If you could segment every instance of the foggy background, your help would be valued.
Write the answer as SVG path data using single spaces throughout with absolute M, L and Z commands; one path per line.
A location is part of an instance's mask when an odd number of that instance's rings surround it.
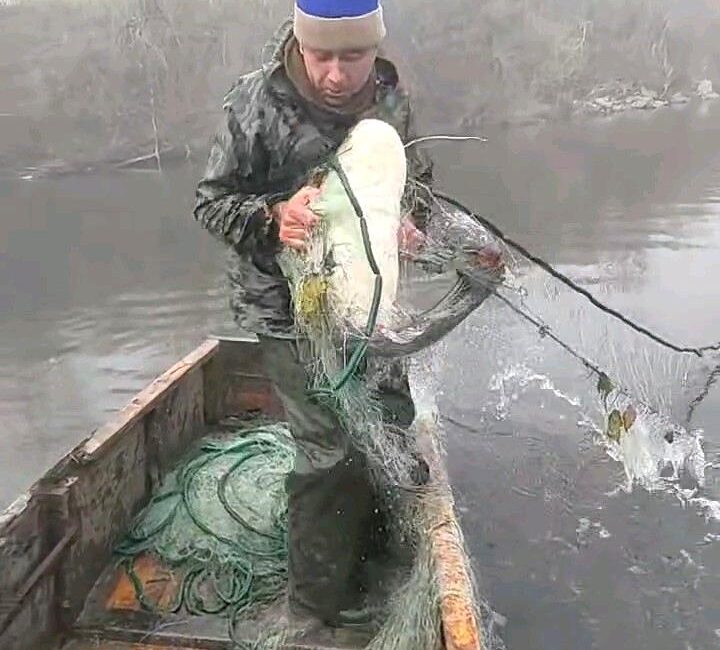
M 259 65 L 262 45 L 292 9 L 289 0 L 6 0 L 0 3 L 0 144 L 0 170 L 40 165 L 45 172 L 73 171 L 99 161 L 123 162 L 158 151 L 163 156 L 205 155 L 207 139 L 218 119 L 223 96 L 235 78 Z M 516 122 L 539 117 L 565 116 L 573 112 L 576 103 L 604 83 L 611 93 L 621 84 L 640 84 L 665 97 L 679 91 L 691 93 L 700 79 L 720 80 L 720 9 L 714 0 L 449 0 L 390 0 L 384 4 L 389 33 L 387 51 L 399 66 L 401 78 L 415 95 L 421 129 L 454 132 L 475 132 L 488 122 Z

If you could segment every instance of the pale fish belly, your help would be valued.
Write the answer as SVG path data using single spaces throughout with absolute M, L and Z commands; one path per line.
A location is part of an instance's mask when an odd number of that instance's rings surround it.
M 399 276 L 398 233 L 401 217 L 401 201 L 406 181 L 406 159 L 403 144 L 396 130 L 384 121 L 366 118 L 356 125 L 338 151 L 338 159 L 365 217 L 372 252 L 382 277 L 382 292 L 377 323 L 389 325 L 392 320 Z M 372 302 L 375 285 L 375 278 L 363 242 L 360 220 L 348 201 L 334 204 L 343 208 L 326 211 L 326 244 L 332 251 L 332 258 L 336 265 L 330 280 L 331 301 L 335 314 L 360 330 L 365 327 Z M 339 191 L 337 173 L 331 172 L 320 189 L 334 194 Z

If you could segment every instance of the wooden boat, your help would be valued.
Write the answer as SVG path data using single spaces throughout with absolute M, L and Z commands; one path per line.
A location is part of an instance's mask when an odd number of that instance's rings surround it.
M 265 376 L 256 341 L 239 339 L 209 339 L 137 394 L 118 414 L 77 446 L 0 516 L 0 647 L 4 650 L 82 650 L 97 648 L 106 650 L 204 649 L 231 648 L 226 626 L 219 621 L 190 619 L 184 626 L 163 626 L 139 605 L 126 577 L 118 572 L 112 561 L 112 548 L 180 456 L 205 428 L 231 415 L 255 412 L 282 419 L 282 408 Z M 420 427 L 421 444 L 431 469 L 431 480 L 435 486 L 431 543 L 442 616 L 445 650 L 483 650 L 483 639 L 472 608 L 471 582 L 458 547 L 458 530 L 443 464 L 431 440 L 429 423 Z M 134 568 L 145 586 L 152 586 L 159 598 L 169 595 L 176 584 L 148 558 L 141 558 Z M 321 650 L 362 647 L 326 628 L 288 647 Z

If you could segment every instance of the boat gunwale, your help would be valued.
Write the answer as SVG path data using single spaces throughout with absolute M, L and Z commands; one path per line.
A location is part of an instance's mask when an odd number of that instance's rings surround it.
M 68 452 L 54 465 L 4 509 L 0 513 L 0 539 L 15 520 L 25 512 L 38 492 L 42 492 L 45 485 L 51 482 L 57 482 L 60 476 L 67 471 L 68 464 L 83 464 L 91 461 L 110 449 L 129 428 L 136 424 L 150 411 L 191 372 L 206 363 L 218 353 L 220 340 L 210 338 L 205 340 L 180 360 L 152 380 L 106 422 L 94 430 L 84 439 Z

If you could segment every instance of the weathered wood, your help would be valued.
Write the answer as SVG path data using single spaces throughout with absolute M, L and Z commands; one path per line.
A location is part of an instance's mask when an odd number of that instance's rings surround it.
M 222 410 L 225 415 L 256 411 L 272 417 L 282 418 L 284 414 L 282 405 L 264 371 L 264 361 L 261 349 L 256 340 L 244 338 L 230 339 L 226 338 L 220 340 L 224 392 L 224 402 Z
M 22 602 L 18 609 L 18 593 L 41 562 L 46 551 L 46 540 L 42 533 L 42 514 L 40 501 L 30 499 L 27 494 L 14 503 L 0 519 L 0 621 L 6 629 L 0 634 L 0 647 L 4 650 L 20 650 L 37 647 L 49 635 L 53 627 L 53 610 L 51 605 L 55 597 L 53 576 L 44 576 L 34 584 L 35 588 Z
M 41 512 L 40 503 L 23 496 L 8 509 L 7 524 L 0 529 L 0 580 L 0 594 L 9 594 L 15 591 L 41 559 L 45 549 L 45 539 L 39 534 L 41 518 Z
M 77 529 L 73 526 L 43 560 L 37 566 L 19 588 L 9 599 L 0 601 L 0 636 L 10 627 L 15 617 L 23 608 L 27 598 L 39 583 L 53 573 L 54 568 L 60 560 L 64 552 L 75 537 Z
M 147 465 L 148 492 L 152 493 L 156 490 L 164 476 L 191 444 L 202 429 L 205 422 L 204 409 L 204 371 L 203 366 L 192 368 L 176 384 L 173 389 L 167 391 L 152 410 L 148 411 L 144 416 Z
M 206 424 L 212 425 L 217 423 L 225 416 L 225 395 L 226 391 L 223 360 L 221 354 L 216 354 L 203 365 L 203 399 L 204 419 Z
M 133 573 L 142 586 L 143 592 L 148 600 L 153 603 L 161 610 L 168 610 L 172 604 L 177 600 L 178 592 L 181 587 L 181 582 L 172 571 L 164 567 L 154 557 L 147 555 L 141 555 L 133 561 Z M 110 611 L 124 610 L 129 611 L 139 611 L 143 608 L 138 601 L 135 588 L 124 568 L 118 568 L 115 577 L 115 582 L 105 603 L 106 609 Z
M 140 392 L 125 408 L 71 452 L 32 489 L 28 497 L 0 515 L 0 612 L 16 605 L 18 594 L 27 591 L 27 599 L 0 639 L 2 650 L 25 650 L 39 648 L 49 635 L 62 629 L 62 620 L 75 621 L 90 591 L 109 561 L 112 547 L 168 471 L 206 423 L 251 411 L 282 418 L 283 412 L 272 385 L 265 376 L 260 346 L 251 339 L 207 341 Z M 419 436 L 435 485 L 426 515 L 440 594 L 445 648 L 449 650 L 485 650 L 475 615 L 471 576 L 465 558 L 443 461 L 434 444 L 433 422 L 422 423 Z M 93 646 L 109 650 L 154 649 L 140 642 L 171 644 L 178 650 L 188 647 L 227 647 L 227 635 L 211 626 L 203 632 L 191 619 L 185 632 L 160 629 L 149 638 L 147 628 L 117 625 L 109 619 L 105 627 L 76 627 L 85 634 L 64 647 L 68 650 L 83 650 Z M 114 601 L 103 601 L 109 613 L 139 615 L 128 583 L 114 582 Z M 287 648 L 329 648 L 362 646 L 334 643 L 330 638 L 314 644 L 308 640 Z M 157 579 L 157 566 L 140 564 L 137 573 Z M 175 586 L 166 580 L 160 586 L 159 599 L 168 599 Z M 88 636 L 104 633 L 113 641 L 91 641 Z M 77 538 L 72 537 L 73 527 L 77 527 Z
M 78 519 L 71 501 L 72 487 L 76 481 L 76 477 L 69 477 L 61 481 L 46 486 L 42 481 L 37 485 L 36 499 L 42 503 L 43 525 L 48 542 L 54 544 L 56 548 L 68 538 L 72 544 L 79 531 Z M 69 629 L 72 623 L 72 614 L 66 603 L 67 586 L 66 571 L 56 571 L 54 577 L 54 622 L 57 629 L 62 631 Z
M 97 454 L 94 460 L 75 468 L 77 480 L 73 486 L 72 499 L 78 515 L 80 530 L 77 543 L 71 548 L 67 558 L 65 575 L 67 584 L 66 598 L 71 611 L 76 615 L 81 610 L 85 597 L 109 560 L 113 544 L 128 527 L 133 516 L 149 497 L 147 484 L 148 464 L 144 421 L 140 419 L 124 430 L 122 440 L 113 441 L 111 449 Z
M 217 341 L 207 341 L 155 380 L 109 423 L 100 429 L 75 452 L 77 464 L 74 469 L 78 480 L 74 488 L 74 498 L 80 517 L 81 535 L 68 560 L 67 583 L 71 610 L 76 614 L 80 611 L 85 597 L 109 560 L 114 543 L 127 529 L 137 511 L 144 505 L 178 456 L 185 450 L 195 434 L 202 429 L 204 422 L 203 395 L 204 387 L 202 366 L 218 352 Z
M 0 597 L 6 604 L 3 609 L 9 617 L 5 634 L 0 634 L 0 648 L 35 648 L 42 638 L 60 629 L 61 619 L 77 617 L 91 588 L 110 558 L 113 545 L 125 531 L 175 458 L 186 449 L 193 435 L 202 429 L 204 422 L 204 365 L 218 353 L 218 341 L 207 341 L 155 380 L 114 417 L 66 456 L 33 487 L 24 500 L 0 515 Z M 66 537 L 72 526 L 77 526 L 77 538 Z M 21 594 L 22 586 L 30 584 L 29 594 Z M 60 540 L 64 543 L 61 550 L 55 546 Z M 24 603 L 18 607 L 20 595 Z
M 135 424 L 146 414 L 158 405 L 160 401 L 184 379 L 186 375 L 200 367 L 217 353 L 219 346 L 218 341 L 208 340 L 156 379 L 152 383 L 133 398 L 130 403 L 108 422 L 92 434 L 89 439 L 80 445 L 73 454 L 78 461 L 82 462 L 91 460 L 98 454 L 108 449 L 113 442 L 119 440 L 124 432 Z
M 447 474 L 436 440 L 436 423 L 430 419 L 420 421 L 417 426 L 418 443 L 431 471 L 432 490 L 426 501 L 426 508 L 423 514 L 429 536 L 440 601 L 445 650 L 485 650 L 485 642 L 476 616 L 472 580 L 466 562 L 461 532 L 454 511 L 454 501 Z
M 63 646 L 62 650 L 194 650 L 186 646 L 166 645 L 149 645 L 138 643 L 115 641 L 110 641 L 99 639 L 76 639 Z
M 46 644 L 53 636 L 55 629 L 55 609 L 54 605 L 55 599 L 54 579 L 52 575 L 45 575 L 38 581 L 18 612 L 14 614 L 5 632 L 0 637 L 0 649 L 5 650 L 36 650 Z

